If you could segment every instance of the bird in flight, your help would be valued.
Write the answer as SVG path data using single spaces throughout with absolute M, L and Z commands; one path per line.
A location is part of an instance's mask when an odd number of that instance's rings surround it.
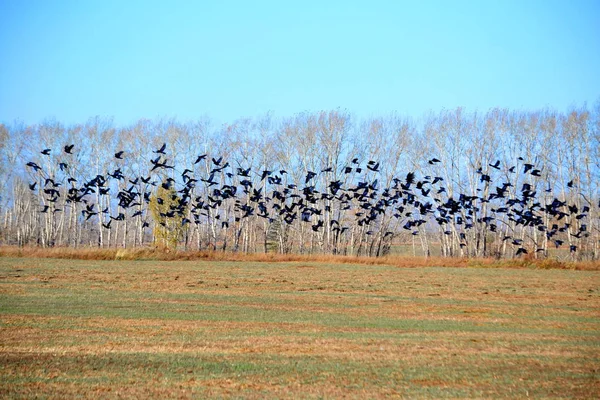
M 498 160 L 493 164 L 488 164 L 489 166 L 498 170 L 500 169 L 499 164 L 500 166 L 500 160 Z
M 305 183 L 306 184 L 313 178 L 317 175 L 317 174 L 311 171 L 308 171 L 306 176 Z
M 36 171 L 42 170 L 41 169 L 41 167 L 35 163 L 33 162 L 28 162 L 26 165 L 32 168 Z
M 165 154 L 166 144 L 167 143 L 163 143 L 163 145 L 157 150 L 152 152 L 159 154 Z
M 371 161 L 369 161 L 367 167 L 370 170 L 375 172 L 379 172 L 379 162 Z
M 198 163 L 207 157 L 207 155 L 205 154 L 201 155 L 199 155 L 195 161 L 194 164 L 197 164 Z

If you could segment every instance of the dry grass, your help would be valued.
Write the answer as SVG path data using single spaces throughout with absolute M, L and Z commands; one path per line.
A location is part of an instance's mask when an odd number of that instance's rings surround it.
M 578 294 L 594 287 L 591 283 L 573 281 L 574 275 L 545 277 L 539 272 L 519 273 L 519 285 L 511 284 L 513 277 L 505 272 L 473 270 L 457 274 L 418 268 L 402 271 L 391 268 L 336 267 L 314 264 L 263 264 L 162 262 L 69 262 L 17 259 L 13 267 L 4 267 L 6 314 L 2 313 L 2 360 L 6 394 L 91 397 L 99 395 L 111 397 L 231 397 L 343 397 L 436 396 L 425 389 L 438 390 L 437 395 L 510 397 L 510 392 L 486 380 L 485 373 L 493 373 L 509 381 L 515 395 L 524 395 L 538 383 L 573 386 L 565 393 L 577 398 L 591 395 L 598 387 L 588 371 L 594 360 L 584 357 L 587 348 L 583 337 L 573 344 L 574 333 L 560 320 L 568 315 L 588 320 L 577 328 L 592 329 L 590 301 L 598 302 L 596 294 Z M 556 384 L 546 381 L 551 370 L 568 371 L 571 377 Z M 542 310 L 543 314 L 527 320 L 532 310 Z M 562 301 L 578 310 L 556 308 Z M 484 378 L 469 379 L 469 375 L 481 372 Z M 438 371 L 434 365 L 449 365 Z M 525 382 L 517 380 L 524 371 Z
M 1 246 L 0 251 L 0 257 L 28 257 L 91 260 L 125 260 L 190 261 L 194 260 L 217 261 L 274 262 L 315 262 L 337 264 L 384 265 L 409 268 L 434 266 L 455 267 L 488 267 L 511 268 L 562 269 L 596 271 L 600 270 L 600 261 L 562 261 L 554 259 L 535 259 L 531 256 L 517 259 L 501 260 L 490 258 L 458 258 L 397 256 L 373 257 L 366 257 L 335 255 L 310 255 L 267 253 L 253 253 L 249 254 L 229 252 L 199 251 L 174 251 L 150 247 L 130 249 L 114 248 L 107 249 L 58 247 L 53 248 Z
M 600 394 L 600 356 L 599 339 L 600 281 L 596 271 L 426 267 L 401 269 L 390 266 L 320 263 L 305 261 L 281 263 L 193 261 L 106 261 L 0 257 L 0 398 L 369 398 L 597 398 Z

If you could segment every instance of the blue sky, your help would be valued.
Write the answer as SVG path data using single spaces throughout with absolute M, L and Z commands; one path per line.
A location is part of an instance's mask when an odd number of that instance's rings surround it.
M 555 108 L 561 110 L 600 100 L 600 1 L 513 1 L 509 0 L 451 1 L 255 1 L 210 1 L 0 0 L 0 122 L 38 123 L 49 117 L 68 124 L 82 122 L 95 115 L 114 117 L 117 124 L 129 124 L 140 118 L 175 117 L 185 122 L 205 115 L 222 122 L 271 112 L 276 116 L 289 116 L 302 111 L 342 108 L 363 117 L 393 112 L 418 117 L 429 110 L 461 106 L 484 111 L 495 106 L 517 109 Z

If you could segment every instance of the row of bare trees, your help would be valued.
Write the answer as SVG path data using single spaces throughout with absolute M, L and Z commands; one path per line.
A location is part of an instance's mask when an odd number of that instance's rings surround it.
M 51 119 L 33 127 L 17 123 L 0 125 L 0 239 L 3 244 L 55 246 L 137 247 L 151 245 L 175 245 L 185 248 L 253 252 L 262 251 L 382 255 L 408 244 L 422 255 L 512 257 L 525 251 L 536 257 L 560 256 L 593 259 L 600 258 L 600 106 L 576 108 L 564 113 L 551 110 L 523 111 L 492 109 L 485 113 L 468 112 L 460 108 L 431 113 L 417 120 L 395 114 L 360 120 L 341 110 L 303 113 L 277 120 L 268 115 L 216 126 L 207 118 L 185 124 L 175 120 L 141 120 L 129 127 L 118 127 L 109 119 L 94 117 L 84 124 L 67 126 Z M 170 210 L 152 213 L 160 187 L 170 180 L 174 183 L 159 197 L 179 213 L 177 223 L 160 219 Z M 410 171 L 424 187 L 410 189 L 409 203 L 406 192 L 393 202 L 388 199 Z M 306 200 L 314 197 L 306 217 L 298 207 L 298 218 L 286 219 L 282 209 L 290 210 L 298 197 Z M 152 168 L 157 149 L 165 142 L 167 151 L 164 160 L 175 168 Z M 362 182 L 367 184 L 366 198 L 343 196 Z M 449 217 L 443 206 L 462 199 L 461 207 Z M 249 191 L 223 192 L 228 187 L 243 188 L 243 180 L 252 182 Z M 374 209 L 380 210 L 366 225 L 360 216 Z M 339 182 L 341 191 L 332 196 L 331 182 Z M 535 216 L 537 223 L 523 223 L 522 216 Z M 190 179 L 197 181 L 185 194 L 181 192 Z M 552 202 L 559 215 L 543 211 Z M 71 155 L 63 150 L 65 144 L 76 144 Z M 365 168 L 370 160 L 379 164 L 375 171 Z M 525 164 L 533 165 L 537 173 L 525 173 Z M 252 171 L 249 177 L 239 176 L 239 168 Z M 253 189 L 260 189 L 261 199 L 253 198 Z M 93 190 L 76 192 L 85 183 Z M 307 183 L 307 173 L 318 173 Z M 493 197 L 503 187 L 503 198 Z M 25 165 L 33 161 L 40 170 Z M 430 204 L 430 212 L 424 212 L 424 204 Z M 113 155 L 123 150 L 122 160 Z M 223 162 L 215 164 L 213 158 L 221 157 Z M 285 190 L 284 199 L 275 199 Z M 264 170 L 271 174 L 261 179 Z M 524 184 L 529 189 L 524 199 Z M 39 152 L 51 148 L 48 155 Z

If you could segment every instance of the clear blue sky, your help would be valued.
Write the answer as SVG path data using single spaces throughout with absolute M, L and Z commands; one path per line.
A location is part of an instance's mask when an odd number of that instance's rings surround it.
M 273 111 L 276 116 L 286 116 L 307 110 L 343 108 L 362 116 L 383 115 L 391 111 L 417 117 L 428 111 L 459 106 L 483 111 L 495 106 L 523 109 L 551 107 L 561 110 L 587 102 L 590 106 L 600 98 L 600 1 L 538 1 L 520 0 L 438 1 L 253 1 L 0 0 L 0 122 L 37 123 L 50 116 L 68 124 L 82 122 L 95 115 L 113 116 L 118 124 L 129 124 L 141 117 L 174 116 L 184 121 L 206 115 L 223 122 Z

